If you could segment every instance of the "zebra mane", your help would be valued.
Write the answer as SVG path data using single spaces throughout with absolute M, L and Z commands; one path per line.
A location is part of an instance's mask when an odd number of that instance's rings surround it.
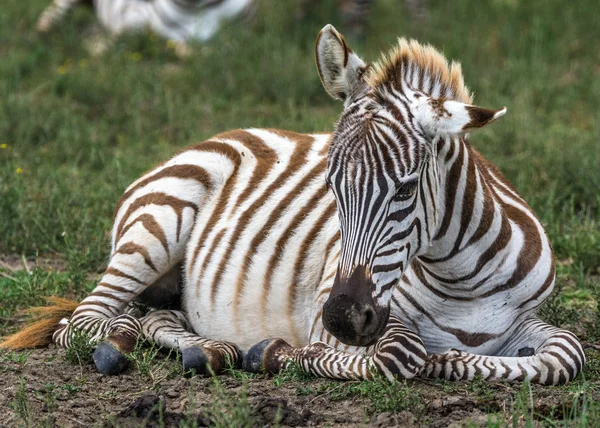
M 402 80 L 411 86 L 437 98 L 441 97 L 465 103 L 472 104 L 473 96 L 464 83 L 462 71 L 460 63 L 453 61 L 450 65 L 442 54 L 431 45 L 423 45 L 415 40 L 409 40 L 399 37 L 397 46 L 392 49 L 388 55 L 383 55 L 381 59 L 370 67 L 366 74 L 366 81 L 369 86 L 375 89 L 388 84 L 395 86 Z

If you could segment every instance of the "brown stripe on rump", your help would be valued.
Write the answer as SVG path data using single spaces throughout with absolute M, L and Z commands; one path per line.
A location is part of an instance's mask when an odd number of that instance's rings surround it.
M 123 216 L 117 228 L 116 236 L 122 236 L 122 230 L 130 215 L 138 209 L 144 206 L 150 205 L 169 206 L 174 210 L 177 215 L 178 220 L 177 227 L 177 240 L 179 238 L 182 222 L 182 213 L 185 208 L 192 208 L 196 213 L 199 207 L 194 203 L 160 192 L 153 192 L 137 198 L 128 208 L 126 212 Z
M 143 226 L 148 232 L 159 240 L 165 251 L 168 257 L 170 254 L 167 239 L 163 229 L 160 225 L 151 214 L 146 213 L 139 216 L 133 221 L 123 228 L 120 235 L 116 239 L 117 243 L 126 233 L 132 226 L 139 222 L 141 222 Z
M 111 293 L 109 293 L 98 291 L 93 291 L 90 295 L 90 296 L 107 298 L 115 300 L 120 303 L 125 303 L 125 304 L 129 303 L 129 300 L 124 300 L 118 297 Z
M 143 281 L 131 275 L 125 273 L 113 267 L 109 266 L 106 270 L 104 275 L 110 275 L 125 278 L 135 282 L 139 284 L 146 284 Z
M 117 249 L 114 254 L 124 254 L 129 255 L 133 254 L 138 253 L 143 257 L 145 262 L 150 268 L 156 272 L 158 271 L 152 260 L 147 248 L 144 247 L 133 242 L 128 242 L 121 245 Z
M 164 178 L 194 179 L 203 185 L 206 189 L 210 189 L 212 185 L 210 174 L 202 167 L 191 164 L 185 164 L 181 165 L 175 165 L 167 167 L 151 176 L 147 177 L 126 191 L 121 197 L 116 207 L 114 214 L 115 218 L 121 207 L 134 192 L 152 182 Z
M 131 294 L 135 295 L 138 294 L 126 288 L 115 285 L 105 282 L 100 282 L 99 284 L 98 282 L 98 287 L 103 287 L 121 293 Z

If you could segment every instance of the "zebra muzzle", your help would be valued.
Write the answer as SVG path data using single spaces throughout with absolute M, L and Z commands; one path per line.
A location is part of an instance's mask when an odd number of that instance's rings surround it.
M 342 280 L 337 276 L 330 295 L 324 306 L 322 319 L 326 329 L 339 340 L 347 345 L 360 346 L 370 346 L 383 335 L 389 316 L 389 305 L 382 306 L 376 304 L 372 297 L 372 283 L 365 273 L 364 269 L 357 268 L 347 280 Z

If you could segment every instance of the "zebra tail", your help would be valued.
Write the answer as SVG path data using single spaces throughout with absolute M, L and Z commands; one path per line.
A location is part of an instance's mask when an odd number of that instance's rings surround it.
M 31 307 L 23 312 L 31 317 L 31 323 L 18 332 L 8 337 L 0 344 L 0 348 L 11 349 L 18 349 L 42 347 L 49 345 L 52 341 L 52 336 L 62 318 L 68 318 L 74 311 L 78 305 L 78 302 L 58 297 L 45 297 L 50 306 Z

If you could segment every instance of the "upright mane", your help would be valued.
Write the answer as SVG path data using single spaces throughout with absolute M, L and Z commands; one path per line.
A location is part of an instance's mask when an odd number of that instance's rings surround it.
M 397 45 L 389 53 L 385 55 L 369 69 L 366 75 L 367 84 L 375 89 L 390 85 L 396 88 L 400 86 L 402 81 L 414 88 L 424 92 L 435 98 L 444 98 L 470 104 L 472 103 L 473 97 L 469 90 L 465 85 L 460 64 L 454 61 L 450 64 L 442 54 L 431 45 L 422 45 L 413 39 L 409 41 L 404 38 L 399 38 Z

